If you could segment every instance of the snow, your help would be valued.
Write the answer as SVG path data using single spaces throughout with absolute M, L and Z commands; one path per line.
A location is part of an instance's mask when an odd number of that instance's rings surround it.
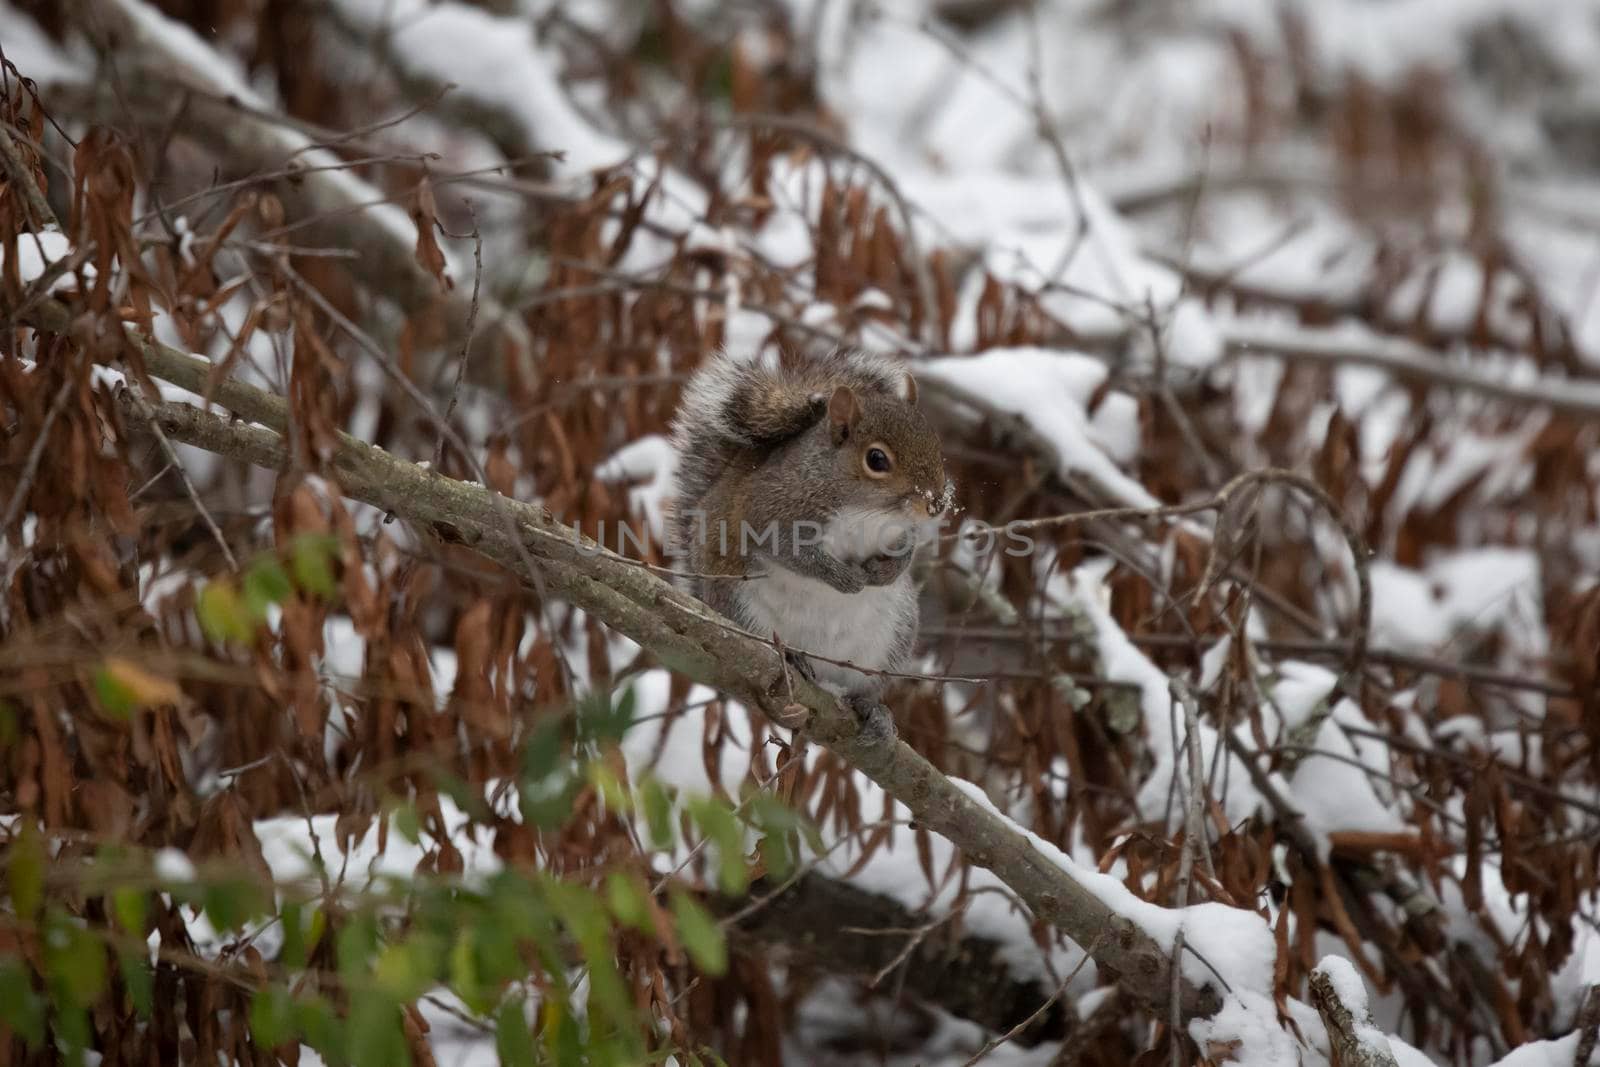
M 1172 742 L 1175 718 L 1180 739 L 1185 731 L 1181 710 L 1175 706 L 1168 676 L 1131 641 L 1110 615 L 1105 584 L 1112 560 L 1103 558 L 1086 562 L 1052 584 L 1052 599 L 1087 621 L 1095 633 L 1101 670 L 1109 680 L 1137 685 L 1145 742 L 1155 763 L 1136 794 L 1142 817 L 1159 822 L 1172 816 L 1187 794 L 1187 773 L 1178 764 Z M 1229 766 L 1218 774 L 1218 787 L 1211 798 L 1220 803 L 1230 823 L 1250 816 L 1263 804 L 1244 769 L 1235 765 L 1235 757 L 1220 744 L 1216 730 L 1201 720 L 1198 733 L 1202 766 L 1209 769 L 1218 758 Z M 1253 739 L 1241 732 L 1246 744 L 1253 747 Z
M 419 843 L 413 844 L 395 827 L 392 815 L 383 852 L 378 851 L 378 831 L 376 819 L 358 838 L 352 838 L 347 851 L 341 853 L 336 832 L 337 815 L 320 813 L 309 820 L 297 814 L 259 820 L 253 825 L 265 859 L 276 883 L 290 884 L 303 883 L 315 876 L 315 850 L 310 831 L 314 827 L 324 861 L 333 873 L 345 868 L 352 877 L 363 877 L 366 882 L 387 878 L 410 881 L 430 842 L 425 829 Z M 470 882 L 501 870 L 502 864 L 488 842 L 489 834 L 474 835 L 463 832 L 471 819 L 447 796 L 439 796 L 440 811 L 452 845 L 462 854 L 464 877 Z
M 1324 857 L 1330 849 L 1328 834 L 1340 831 L 1403 833 L 1407 827 L 1392 802 L 1379 795 L 1374 784 L 1389 774 L 1385 748 L 1379 744 L 1364 745 L 1342 727 L 1370 728 L 1370 724 L 1351 700 L 1339 699 L 1329 712 L 1325 705 L 1337 681 L 1337 675 L 1322 666 L 1298 661 L 1285 661 L 1275 666 L 1276 677 L 1262 683 L 1263 692 L 1285 735 L 1291 735 L 1318 714 L 1326 714 L 1310 742 L 1285 790 L 1294 807 L 1302 814 L 1302 824 L 1317 843 Z M 1240 739 L 1253 747 L 1253 739 L 1247 726 L 1236 728 Z
M 658 544 L 664 544 L 666 535 L 665 508 L 672 495 L 677 461 L 669 440 L 661 435 L 647 435 L 628 444 L 604 461 L 595 471 L 597 479 L 608 483 L 631 482 L 628 491 L 630 511 L 646 520 L 651 535 Z
M 919 376 L 946 384 L 1002 412 L 1019 416 L 1052 446 L 1064 476 L 1084 475 L 1118 504 L 1153 508 L 1161 503 L 1136 480 L 1120 471 L 1085 408 L 1090 398 L 1108 375 L 1104 363 L 1082 354 L 1038 348 L 992 349 L 971 357 L 952 356 L 925 360 L 919 364 Z M 1127 435 L 1125 427 L 1113 440 L 1113 447 L 1126 451 Z
M 1225 996 L 1222 1009 L 1214 1017 L 1191 1020 L 1188 1032 L 1202 1050 L 1214 1047 L 1232 1049 L 1223 1062 L 1240 1067 L 1277 1067 L 1304 1062 L 1303 1051 L 1288 1031 L 1277 1023 L 1275 1005 L 1270 994 L 1252 990 L 1244 990 Z
M 705 686 L 692 686 L 685 701 L 687 708 L 681 714 L 667 717 L 671 675 L 660 669 L 643 672 L 631 682 L 637 724 L 623 738 L 622 749 L 630 780 L 636 781 L 648 771 L 664 784 L 693 794 L 738 796 L 750 763 L 753 734 L 749 712 L 740 705 L 725 702 L 720 726 L 729 732 L 728 740 L 714 751 L 711 767 L 701 755 L 710 702 L 719 695 Z
M 1513 1050 L 1506 1056 L 1495 1062 L 1491 1067 L 1588 1067 L 1600 1061 L 1592 1056 L 1589 1065 L 1576 1065 L 1575 1061 L 1580 1034 L 1576 1031 L 1559 1039 L 1531 1041 Z
M 1336 310 L 1375 298 L 1391 322 L 1460 333 L 1472 329 L 1488 282 L 1487 321 L 1502 337 L 1525 337 L 1521 281 L 1490 277 L 1458 241 L 1468 225 L 1458 204 L 1425 221 L 1446 235 L 1383 295 L 1363 291 L 1385 241 L 1407 253 L 1408 234 L 1373 234 L 1308 185 L 1326 178 L 1325 145 L 1233 158 L 1196 140 L 1239 120 L 1219 84 L 1239 77 L 1227 37 L 1235 29 L 1269 56 L 1283 53 L 1279 12 L 1252 0 L 1209 0 L 1123 42 L 1074 2 L 998 15 L 986 29 L 962 37 L 963 58 L 927 29 L 932 0 L 819 4 L 790 0 L 802 25 L 817 18 L 817 90 L 853 147 L 881 163 L 910 204 L 918 241 L 973 254 L 957 283 L 956 321 L 948 353 L 922 362 L 926 380 L 1022 420 L 1052 447 L 1061 474 L 1087 481 L 1111 502 L 1148 508 L 1159 502 L 1133 475 L 1145 453 L 1139 397 L 1106 386 L 1110 369 L 1140 375 L 1157 358 L 1141 319 L 1148 299 L 1160 324 L 1161 356 L 1176 369 L 1228 389 L 1239 433 L 1250 438 L 1267 422 L 1286 374 L 1277 357 L 1221 358 L 1225 347 L 1303 333 L 1293 315 L 1198 302 L 1170 265 L 1180 261 L 1279 298 L 1318 298 Z M 586 117 L 580 86 L 529 0 L 510 18 L 458 0 L 334 0 L 346 17 L 385 36 L 399 66 L 512 118 L 524 141 L 567 153 L 557 172 L 576 190 L 590 169 L 624 162 L 635 148 Z M 1385 4 L 1291 0 L 1284 8 L 1306 22 L 1313 81 L 1327 88 L 1351 70 L 1387 87 L 1401 84 L 1419 61 L 1447 73 L 1481 62 L 1472 35 L 1520 28 L 1557 62 L 1559 78 L 1580 86 L 1600 54 L 1600 29 L 1591 0 L 1388 0 Z M 1529 669 L 1549 656 L 1540 558 L 1467 518 L 1455 532 L 1461 549 L 1427 555 L 1414 567 L 1373 559 L 1373 644 L 1446 656 L 1467 631 L 1488 631 L 1505 669 Z M 1175 911 L 1144 902 L 1080 843 L 1057 846 L 1029 835 L 1041 852 L 1168 946 L 1179 928 L 1236 986 L 1219 1016 L 1190 1026 L 1199 1042 L 1242 1040 L 1235 1064 L 1314 1063 L 1321 1025 L 1291 1004 L 1312 1048 L 1301 1047 L 1278 1023 L 1270 989 L 1271 936 L 1256 915 L 1212 904 Z M 704 226 L 705 189 L 650 157 L 626 164 L 636 193 L 660 177 L 642 234 L 619 268 L 652 270 L 680 245 L 765 260 L 804 278 L 815 253 L 808 228 L 825 174 L 850 174 L 893 209 L 883 182 L 817 152 L 780 162 L 771 187 L 775 210 L 758 234 Z M 1452 399 L 1432 442 L 1409 455 L 1386 515 L 1374 517 L 1380 547 L 1408 514 L 1433 512 L 1461 492 L 1516 508 L 1529 480 L 1528 451 L 1551 421 L 1541 413 L 1496 420 L 1500 407 Z M 640 720 L 622 745 L 631 779 L 649 771 L 689 794 L 746 789 L 758 731 L 747 710 L 694 686 L 684 713 L 665 719 L 671 677 L 654 669 L 632 679 Z M 1600 301 L 1593 300 L 1594 227 L 1566 222 L 1594 199 L 1589 184 L 1530 186 L 1519 168 L 1541 141 L 1519 132 L 1507 152 L 1511 253 L 1572 323 L 1581 359 L 1600 364 Z M 1106 603 L 1106 563 L 1050 576 L 1047 608 L 1091 631 L 1103 674 L 1137 688 L 1139 733 L 1151 764 L 1136 783 L 1138 816 L 1159 823 L 1188 789 L 1171 737 L 1184 731 L 1167 674 L 1118 627 Z M 1384 747 L 1347 732 L 1372 725 L 1352 702 L 1337 699 L 1284 790 L 1321 846 L 1336 831 L 1403 832 L 1409 800 L 1383 779 L 1393 771 Z M 1320 448 L 1336 415 L 1357 423 L 1360 472 L 1376 483 L 1421 407 L 1409 389 L 1378 367 L 1339 366 L 1311 409 L 1302 442 Z M 977 353 L 977 300 L 987 274 L 1031 294 L 1097 356 L 1070 348 L 997 347 Z M 141 3 L 110 0 L 197 88 L 269 107 L 228 54 Z M 1074 947 L 1039 949 L 1027 919 L 988 872 L 973 872 L 963 922 L 998 941 L 1018 974 L 1065 974 L 1082 956 Z M 1485 750 L 1511 765 L 1544 766 L 1544 745 L 1473 711 L 1433 725 L 1425 699 L 1397 696 L 1408 737 Z M 1325 667 L 1295 661 L 1255 662 L 1268 738 L 1278 739 L 1325 710 L 1336 676 Z M 663 437 L 626 442 L 594 470 L 597 479 L 625 488 L 630 509 L 660 538 L 674 460 Z M 1527 925 L 1527 899 L 1507 893 L 1493 855 L 1483 861 L 1487 916 L 1467 916 L 1458 888 L 1462 859 L 1440 883 L 1457 932 L 1489 959 Z M 939 915 L 956 889 L 927 887 L 910 829 L 895 824 L 888 842 L 853 874 L 855 883 Z M 87 54 L 50 43 L 28 18 L 0 0 L 7 55 L 40 81 L 82 75 Z M 1118 209 L 1201 172 L 1285 180 L 1207 189 L 1192 243 L 1179 244 L 1160 210 Z M 815 1037 L 862 1013 L 854 988 L 820 988 L 800 1003 L 804 1032 L 785 1036 L 796 1062 L 834 1062 Z M 1575 952 L 1553 981 L 1556 1026 L 1571 1024 L 1578 995 L 1600 975 L 1600 940 L 1581 927 Z M 1209 725 L 1197 735 L 1204 765 L 1223 758 L 1221 807 L 1230 822 L 1263 812 L 1262 800 Z M 936 1013 L 922 1050 L 886 1063 L 962 1063 L 989 1035 Z M 282 818 L 258 826 L 275 875 L 305 877 L 309 842 L 304 819 Z M 1028 56 L 1034 34 L 1045 58 L 1039 83 L 1079 176 L 1069 184 L 1036 129 Z M 1550 372 L 1523 358 L 1461 345 L 1446 363 L 1510 384 Z M 349 858 L 367 876 L 406 875 L 421 851 L 395 833 L 381 858 L 370 830 Z M 359 677 L 367 645 L 346 619 L 331 618 L 320 672 Z M 774 324 L 734 292 L 725 303 L 728 346 L 755 352 Z M 51 230 L 19 246 L 25 282 L 70 251 L 65 236 Z M 591 1 L 564 11 L 609 41 L 637 12 Z M 1518 122 L 1516 100 L 1480 108 L 1472 89 L 1447 101 L 1465 122 Z M 1571 1063 L 1573 1040 L 1529 1044 L 1500 1062 L 1511 1067 Z M 790 281 L 804 322 L 844 330 L 849 317 Z M 1370 998 L 1350 964 L 1335 956 L 1321 962 L 1352 1007 Z M 316 178 L 350 204 L 377 199 L 376 189 L 340 171 Z M 841 875 L 862 858 L 835 825 L 821 869 Z M 910 813 L 857 776 L 861 811 L 904 821 Z M 1230 637 L 1203 654 L 1196 688 L 1210 692 L 1228 665 Z M 333 161 L 292 130 L 272 130 L 275 147 L 317 166 Z M 189 576 L 147 567 L 139 581 L 151 608 Z M 1317 336 L 1359 347 L 1386 341 L 1368 327 L 1336 322 Z M 429 660 L 441 702 L 455 679 L 454 655 L 435 649 Z M 985 1062 L 1047 1064 L 1054 1052 L 1005 1046 Z M 1267 70 L 1262 87 L 1269 108 L 1294 104 L 1281 74 Z M 1029 810 L 958 781 L 974 801 L 1015 818 Z M 439 1049 L 441 1062 L 491 1062 L 481 1045 Z M 401 211 L 375 212 L 403 248 L 414 234 Z M 881 323 L 864 335 L 888 348 L 922 348 Z M 1390 1038 L 1400 1067 L 1430 1063 L 1426 1055 Z M 172 878 L 194 873 L 180 852 L 159 859 Z M 707 762 L 703 739 L 717 725 L 731 737 Z M 1513 543 L 1532 544 L 1540 517 L 1526 515 Z M 933 841 L 936 870 L 956 857 L 948 841 Z M 450 807 L 447 819 L 465 853 L 464 817 Z M 471 136 L 440 122 L 422 140 Z M 856 306 L 879 309 L 889 297 L 872 288 Z M 1210 982 L 1210 970 L 1186 957 L 1184 974 Z M 344 713 L 334 710 L 326 744 L 336 744 Z M 489 869 L 493 855 L 471 854 L 469 870 Z M 333 824 L 319 815 L 318 833 L 329 848 Z M 353 424 L 376 426 L 375 405 Z M 1074 990 L 1098 980 L 1088 966 Z M 1265 636 L 1256 612 L 1246 632 Z
M 134 39 L 121 47 L 144 52 L 143 58 L 162 67 L 164 75 L 211 96 L 237 100 L 249 108 L 271 110 L 271 105 L 248 84 L 241 67 L 221 50 L 210 47 L 186 25 L 168 17 L 141 0 L 107 0 L 126 24 Z M 416 229 L 404 210 L 392 203 L 373 186 L 352 174 L 331 151 L 317 147 L 309 137 L 288 126 L 260 123 L 253 135 L 282 159 L 297 159 L 306 169 L 304 182 L 308 190 L 315 189 L 324 205 L 358 209 L 409 253 L 416 240 Z M 452 275 L 460 275 L 459 264 L 448 269 Z M 446 256 L 453 261 L 452 249 L 445 248 Z
M 1362 765 L 1383 776 L 1388 770 L 1365 759 L 1340 725 L 1369 726 L 1351 701 L 1340 701 L 1322 724 L 1311 746 L 1317 754 L 1307 755 L 1299 765 L 1291 781 L 1293 805 L 1304 815 L 1303 823 L 1320 845 L 1319 851 L 1326 852 L 1328 834 L 1340 831 L 1360 831 L 1384 834 L 1402 834 L 1408 827 L 1393 803 L 1387 803 L 1374 792 L 1374 777 L 1361 769 Z
M 1263 918 L 1251 911 L 1211 902 L 1176 909 L 1164 908 L 1139 898 L 1116 877 L 1080 865 L 1051 843 L 1013 821 L 975 784 L 952 776 L 951 783 L 1011 829 L 1026 838 L 1041 855 L 1098 898 L 1109 910 L 1137 924 L 1160 948 L 1170 951 L 1181 928 L 1187 949 L 1181 966 L 1186 979 L 1198 986 L 1216 983 L 1213 967 L 1235 991 L 1246 990 L 1270 995 L 1276 949 L 1272 932 Z
M 1232 646 L 1232 635 L 1228 634 L 1216 641 L 1202 656 L 1200 678 L 1197 688 L 1201 692 L 1209 692 L 1220 677 L 1227 664 L 1228 656 Z
M 175 848 L 165 847 L 156 852 L 153 859 L 153 870 L 157 878 L 167 883 L 183 883 L 193 881 L 197 874 L 196 868 L 185 853 Z
M 139 0 L 106 0 L 127 23 L 133 35 L 157 54 L 170 58 L 172 64 L 163 70 L 167 76 L 186 81 L 196 88 L 212 94 L 236 98 L 250 107 L 263 108 L 268 105 L 247 84 L 242 67 L 221 50 L 210 47 L 188 26 L 162 14 L 154 7 Z
M 19 279 L 25 287 L 38 280 L 49 268 L 72 254 L 73 247 L 69 238 L 58 230 L 52 228 L 19 236 L 17 245 Z M 77 275 L 68 270 L 51 282 L 48 291 L 52 293 L 77 287 Z M 83 264 L 80 269 L 86 278 L 91 279 L 95 276 L 94 264 Z M 0 248 L 0 264 L 4 263 L 5 249 Z
M 385 35 L 389 48 L 401 67 L 442 83 L 453 84 L 458 92 L 517 119 L 526 143 L 563 153 L 562 172 L 576 174 L 622 161 L 630 152 L 622 142 L 597 130 L 574 108 L 561 84 L 560 62 L 555 53 L 539 47 L 531 20 L 497 16 L 462 2 L 426 3 L 421 0 L 337 0 L 341 12 L 369 33 Z
M 1440 556 L 1420 571 L 1377 558 L 1369 564 L 1373 601 L 1372 642 L 1408 650 L 1430 650 L 1447 643 L 1461 627 L 1483 630 L 1502 629 L 1526 651 L 1537 654 L 1545 650 L 1539 627 L 1524 627 L 1520 623 L 1539 619 L 1538 603 L 1540 580 L 1538 557 L 1530 550 L 1487 546 Z
M 1330 955 L 1322 958 L 1315 967 L 1314 972 L 1326 975 L 1338 1000 L 1350 1011 L 1357 1022 L 1370 1019 L 1366 987 L 1352 964 L 1346 958 Z
M 4 45 L 6 59 L 17 66 L 18 70 L 41 85 L 67 84 L 84 80 L 90 61 L 81 41 L 65 47 L 51 40 L 31 18 L 22 17 L 8 0 L 0 0 L 0 25 L 5 28 Z

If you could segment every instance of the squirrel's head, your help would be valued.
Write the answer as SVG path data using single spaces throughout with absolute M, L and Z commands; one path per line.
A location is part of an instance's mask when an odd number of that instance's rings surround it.
M 827 399 L 826 430 L 833 445 L 835 476 L 853 488 L 851 504 L 901 514 L 908 522 L 919 523 L 938 518 L 949 506 L 952 490 L 946 479 L 940 439 L 917 406 L 917 392 L 914 379 L 907 373 L 901 394 L 837 387 Z

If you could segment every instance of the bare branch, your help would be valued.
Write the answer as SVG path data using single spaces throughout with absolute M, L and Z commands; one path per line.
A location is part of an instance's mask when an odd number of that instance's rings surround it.
M 1398 378 L 1447 386 L 1493 399 L 1544 407 L 1557 412 L 1592 418 L 1600 414 L 1600 385 L 1590 382 L 1554 379 L 1542 379 L 1526 383 L 1498 379 L 1480 371 L 1447 361 L 1439 352 L 1405 340 L 1376 336 L 1362 338 L 1326 331 L 1231 322 L 1222 327 L 1228 349 L 1232 355 L 1274 358 L 1333 366 L 1368 366 L 1386 371 Z
M 544 510 L 429 471 L 342 434 L 330 465 L 345 494 L 432 530 L 443 539 L 464 544 L 529 583 L 542 576 L 550 589 L 637 642 L 668 666 L 778 721 L 789 701 L 783 661 L 769 645 L 735 632 L 706 606 L 551 518 Z M 920 824 L 950 840 L 972 862 L 993 872 L 1039 916 L 1091 951 L 1100 966 L 1118 976 L 1130 993 L 1151 1011 L 1165 1010 L 1173 972 L 1165 949 L 1133 921 L 1111 909 L 1080 876 L 1041 853 L 1020 829 L 980 802 L 900 740 L 863 733 L 855 713 L 804 679 L 792 679 L 795 702 L 810 711 L 807 736 L 834 752 L 906 806 Z M 155 407 L 158 424 L 170 438 L 268 469 L 281 469 L 288 458 L 283 440 L 272 430 L 232 423 L 188 405 L 167 403 Z M 149 372 L 196 392 L 210 372 L 208 363 L 164 346 L 150 345 Z M 1179 975 L 1178 986 L 1183 1017 L 1209 1016 L 1220 1008 L 1221 997 L 1209 983 L 1198 986 Z M 275 404 L 261 397 L 246 402 L 258 411 L 270 412 Z M 530 573 L 523 560 L 532 555 L 541 574 Z M 520 544 L 510 538 L 510 515 Z M 233 391 L 255 392 L 236 382 Z
M 1309 979 L 1311 1001 L 1323 1019 L 1333 1051 L 1332 1062 L 1350 1067 L 1398 1067 L 1397 1062 L 1385 1039 L 1374 1028 L 1365 1004 L 1349 1005 L 1342 1000 L 1334 982 L 1325 968 L 1329 962 L 1326 958 Z M 1350 969 L 1349 976 L 1354 978 L 1354 972 Z

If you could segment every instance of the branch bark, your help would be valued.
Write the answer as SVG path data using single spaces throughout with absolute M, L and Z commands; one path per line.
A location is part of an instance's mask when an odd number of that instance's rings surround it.
M 433 472 L 342 434 L 328 469 L 346 495 L 432 530 L 437 536 L 469 547 L 527 583 L 541 577 L 546 587 L 640 644 L 665 665 L 779 722 L 791 700 L 807 709 L 806 735 L 846 760 L 910 810 L 917 822 L 951 841 L 972 863 L 993 871 L 1036 915 L 1088 949 L 1100 967 L 1116 977 L 1132 997 L 1152 1012 L 1166 1012 L 1174 977 L 1167 947 L 1106 904 L 1077 873 L 1044 855 L 1021 829 L 982 803 L 900 740 L 861 733 L 857 716 L 826 692 L 791 674 L 772 645 L 745 634 L 700 602 L 554 519 L 546 510 Z M 283 469 L 288 459 L 283 437 L 287 413 L 283 400 L 238 382 L 222 382 L 209 394 L 236 415 L 261 422 L 251 426 L 180 403 L 147 402 L 159 427 L 171 439 L 268 469 Z M 148 373 L 192 392 L 205 395 L 214 369 L 207 361 L 138 337 Z M 1197 985 L 1180 975 L 1176 986 L 1184 1018 L 1210 1016 L 1221 1007 L 1221 996 L 1211 984 Z M 52 300 L 29 314 L 34 326 L 55 332 L 73 324 L 70 309 Z M 145 418 L 125 396 L 123 425 L 136 434 Z M 534 575 L 523 561 L 531 558 L 542 573 Z
M 170 20 L 141 0 L 69 0 L 76 22 L 101 50 L 114 57 L 112 70 L 119 72 L 98 94 L 119 93 L 119 100 L 141 114 L 169 121 L 175 89 L 191 94 L 177 119 L 182 129 L 213 151 L 230 177 L 274 174 L 297 163 L 301 169 L 291 178 L 273 183 L 288 222 L 295 225 L 296 240 L 361 250 L 349 268 L 401 310 L 439 306 L 448 338 L 465 336 L 472 306 L 464 291 L 447 289 L 416 260 L 417 227 L 380 190 L 339 165 L 340 161 L 288 119 L 270 116 L 257 107 L 247 88 L 228 76 L 219 56 L 213 69 L 182 47 L 187 28 Z M 526 360 L 532 345 L 522 321 L 486 297 L 480 310 L 485 346 L 497 339 L 511 344 L 516 354 Z
M 1574 1058 L 1574 1067 L 1588 1067 L 1600 1039 L 1600 984 L 1589 986 L 1576 1021 L 1580 1036 Z
M 1228 352 L 1238 356 L 1261 356 L 1336 366 L 1367 366 L 1386 371 L 1397 378 L 1449 386 L 1494 399 L 1544 407 L 1560 413 L 1592 418 L 1600 414 L 1600 389 L 1594 382 L 1545 378 L 1526 383 L 1494 378 L 1480 371 L 1444 360 L 1437 352 L 1408 341 L 1378 336 L 1357 337 L 1301 328 L 1286 328 L 1234 322 L 1223 327 Z
M 1365 1004 L 1347 1005 L 1339 995 L 1335 983 L 1323 967 L 1330 961 L 1326 960 L 1309 977 L 1310 998 L 1326 1027 L 1332 1054 L 1331 1061 L 1337 1067 L 1399 1067 L 1385 1037 L 1374 1028 Z

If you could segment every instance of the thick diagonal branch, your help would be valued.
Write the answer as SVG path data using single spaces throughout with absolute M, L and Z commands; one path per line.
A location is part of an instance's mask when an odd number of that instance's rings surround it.
M 1168 949 L 1096 894 L 1088 879 L 1041 852 L 1025 832 L 944 775 L 903 742 L 861 733 L 856 714 L 804 679 L 792 679 L 792 698 L 783 661 L 769 644 L 750 636 L 648 570 L 610 552 L 552 518 L 545 510 L 424 469 L 342 434 L 330 466 L 344 493 L 470 547 L 527 582 L 534 579 L 523 560 L 534 559 L 547 588 L 634 640 L 667 666 L 777 720 L 792 699 L 810 713 L 806 733 L 862 772 L 908 808 L 918 823 L 948 839 L 972 862 L 992 871 L 1040 918 L 1090 950 L 1100 967 L 1118 976 L 1131 996 L 1164 1015 L 1173 983 Z M 284 402 L 234 381 L 210 390 L 213 397 L 235 414 L 264 424 L 248 425 L 181 403 L 149 404 L 163 432 L 177 441 L 262 467 L 280 470 L 286 463 Z M 162 345 L 139 340 L 149 374 L 196 393 L 206 393 L 213 365 Z M 1222 1003 L 1215 988 L 1179 981 L 1180 1009 L 1185 1017 L 1211 1015 Z M 35 324 L 50 329 L 64 328 L 71 313 L 54 301 L 35 313 Z M 125 423 L 134 433 L 144 421 L 128 402 Z

